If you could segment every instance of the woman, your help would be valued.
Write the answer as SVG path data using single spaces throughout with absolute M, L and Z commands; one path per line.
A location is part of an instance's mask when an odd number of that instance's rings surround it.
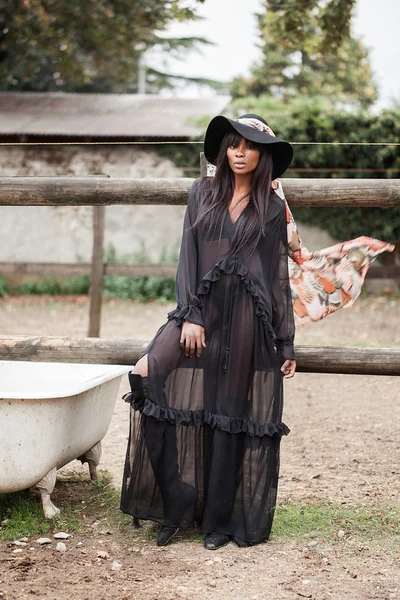
M 129 377 L 132 391 L 125 398 L 132 405 L 130 429 L 121 499 L 121 510 L 139 519 L 151 519 L 161 524 L 157 544 L 166 545 L 180 528 L 199 523 L 206 533 L 204 546 L 212 551 L 233 540 L 242 548 L 268 539 L 273 521 L 278 481 L 280 440 L 290 431 L 282 421 L 283 380 L 294 377 L 296 366 L 294 349 L 295 317 L 292 301 L 290 260 L 298 266 L 315 259 L 302 245 L 277 178 L 284 173 L 292 161 L 293 149 L 288 142 L 276 138 L 266 122 L 257 115 L 247 114 L 233 121 L 220 115 L 211 121 L 206 132 L 204 151 L 209 162 L 216 165 L 216 176 L 197 179 L 191 188 L 185 218 L 176 283 L 177 308 L 168 315 L 168 320 L 158 331 Z M 312 321 L 316 305 L 310 294 L 299 293 L 296 319 L 306 321 L 306 313 Z M 315 321 L 351 301 L 351 294 L 324 304 Z M 388 244 L 362 237 L 368 241 L 365 258 L 389 248 Z M 317 257 L 310 270 L 318 281 L 322 278 L 318 270 L 329 257 Z M 331 262 L 323 271 L 338 280 Z M 342 255 L 334 264 L 347 259 L 348 249 Z M 297 283 L 301 289 L 301 274 L 297 274 Z M 135 419 L 135 411 L 141 411 L 140 420 Z M 318 297 L 322 306 L 323 291 Z M 380 247 L 370 248 L 374 241 Z

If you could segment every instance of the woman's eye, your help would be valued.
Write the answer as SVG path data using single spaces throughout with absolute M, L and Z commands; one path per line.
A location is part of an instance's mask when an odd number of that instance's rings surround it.
M 236 148 L 236 145 L 235 144 L 231 144 L 230 147 L 232 149 Z

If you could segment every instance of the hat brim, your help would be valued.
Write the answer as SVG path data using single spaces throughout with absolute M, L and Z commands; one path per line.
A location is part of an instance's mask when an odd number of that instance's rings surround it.
M 269 134 L 238 122 L 221 115 L 213 118 L 208 125 L 204 142 L 204 154 L 208 162 L 215 165 L 222 141 L 225 135 L 233 130 L 240 134 L 244 138 L 259 144 L 268 145 L 272 155 L 273 161 L 272 180 L 282 175 L 289 167 L 293 159 L 293 148 L 289 142 L 280 139 Z

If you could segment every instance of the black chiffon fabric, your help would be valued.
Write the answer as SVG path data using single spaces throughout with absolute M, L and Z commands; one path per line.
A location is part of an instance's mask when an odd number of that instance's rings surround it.
M 122 487 L 121 506 L 123 511 L 140 519 L 150 519 L 167 526 L 189 527 L 198 524 L 205 532 L 218 531 L 252 544 L 268 539 L 275 509 L 279 469 L 280 438 L 290 432 L 282 420 L 283 398 L 283 376 L 280 367 L 284 360 L 296 358 L 293 345 L 295 329 L 288 270 L 287 230 L 285 203 L 271 190 L 265 232 L 252 256 L 246 260 L 240 253 L 228 258 L 227 253 L 238 222 L 233 223 L 227 207 L 224 214 L 221 239 L 201 227 L 191 228 L 207 186 L 212 185 L 210 177 L 194 180 L 185 215 L 181 249 L 176 281 L 177 308 L 170 313 L 143 354 L 148 354 L 148 386 L 144 401 L 138 406 L 132 402 L 130 428 Z M 187 358 L 180 346 L 181 326 L 185 320 L 204 326 L 206 345 L 200 357 Z M 237 219 L 246 219 L 250 206 Z

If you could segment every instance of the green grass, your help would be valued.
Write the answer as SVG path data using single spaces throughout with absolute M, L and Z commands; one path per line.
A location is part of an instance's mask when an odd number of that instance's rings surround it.
M 286 504 L 288 505 L 277 506 L 272 531 L 273 537 L 308 541 L 315 539 L 323 539 L 327 541 L 333 541 L 339 539 L 337 535 L 339 530 L 343 530 L 345 534 L 344 540 L 350 538 L 372 544 L 385 541 L 385 545 L 396 547 L 400 541 L 400 506 L 366 508 L 357 505 L 325 504 Z
M 120 493 L 110 484 L 110 477 L 103 472 L 98 482 L 92 483 L 86 478 L 71 478 L 58 480 L 52 497 L 53 503 L 61 509 L 61 514 L 52 521 L 45 520 L 39 495 L 26 492 L 0 495 L 0 541 L 7 541 L 26 536 L 48 536 L 59 530 L 77 534 L 110 531 L 128 544 L 132 543 L 133 537 L 138 541 L 154 541 L 157 535 L 158 525 L 148 521 L 139 529 L 132 529 L 132 518 L 122 513 L 119 507 Z M 392 506 L 388 507 L 376 506 L 369 508 L 357 505 L 303 503 L 278 505 L 275 512 L 271 539 L 306 544 L 312 540 L 329 543 L 353 541 L 374 546 L 382 545 L 394 552 L 399 552 L 400 543 L 400 507 Z M 204 534 L 198 529 L 181 532 L 182 538 L 197 543 L 202 543 Z M 343 530 L 346 535 L 342 538 L 338 537 L 338 530 Z
M 119 492 L 111 485 L 109 474 L 101 473 L 98 482 L 92 482 L 88 479 L 78 478 L 58 479 L 55 489 L 52 495 L 52 500 L 57 507 L 61 509 L 61 514 L 52 520 L 47 520 L 44 516 L 41 501 L 39 494 L 26 491 L 9 494 L 0 494 L 0 540 L 11 540 L 26 536 L 39 535 L 49 535 L 53 532 L 62 530 L 67 532 L 82 533 L 93 530 L 93 523 L 98 523 L 98 529 L 123 533 L 127 528 L 131 529 L 131 518 L 121 512 L 119 508 Z

